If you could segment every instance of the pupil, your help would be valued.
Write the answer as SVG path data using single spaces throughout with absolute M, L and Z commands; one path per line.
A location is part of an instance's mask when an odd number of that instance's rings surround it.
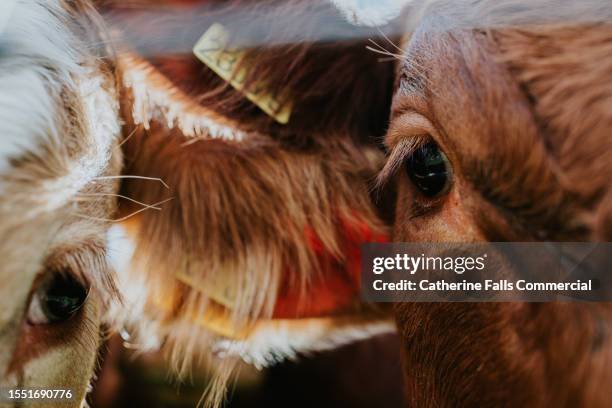
M 48 284 L 43 287 L 43 292 L 41 298 L 43 310 L 50 322 L 56 322 L 66 320 L 75 314 L 83 304 L 87 296 L 87 291 L 83 285 L 69 275 L 54 273 Z
M 408 160 L 407 167 L 408 175 L 412 181 L 426 197 L 435 197 L 445 190 L 449 179 L 449 171 L 446 158 L 435 143 L 430 142 L 416 150 Z

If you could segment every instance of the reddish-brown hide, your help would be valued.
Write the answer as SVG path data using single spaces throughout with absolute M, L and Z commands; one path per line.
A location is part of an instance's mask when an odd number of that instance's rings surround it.
M 424 20 L 407 43 L 387 141 L 391 151 L 414 135 L 415 117 L 428 121 L 434 131 L 425 136 L 439 145 L 451 162 L 454 178 L 449 194 L 434 200 L 423 197 L 401 169 L 396 178 L 399 189 L 393 241 L 476 241 L 599 240 L 610 237 L 609 224 L 602 224 L 600 214 L 608 214 L 612 150 L 610 142 L 612 90 L 610 86 L 612 33 L 609 25 L 524 26 L 516 28 L 439 30 L 440 22 L 432 15 Z M 396 316 L 403 344 L 406 387 L 411 406 L 606 406 L 610 403 L 608 386 L 612 380 L 612 348 L 609 336 L 612 314 L 610 304 L 528 304 L 520 303 L 472 304 L 402 304 L 396 306 Z

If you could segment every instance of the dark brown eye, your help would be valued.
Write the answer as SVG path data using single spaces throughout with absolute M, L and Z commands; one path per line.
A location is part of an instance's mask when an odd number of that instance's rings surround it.
M 32 297 L 28 311 L 28 321 L 32 324 L 46 324 L 64 321 L 70 318 L 78 312 L 85 302 L 88 294 L 88 290 L 83 284 L 68 273 L 51 273 L 40 285 Z
M 409 177 L 414 184 L 424 196 L 431 198 L 437 197 L 447 192 L 450 186 L 452 177 L 452 172 L 450 164 L 445 154 L 441 151 L 435 142 L 429 142 L 418 148 L 406 161 L 406 170 Z

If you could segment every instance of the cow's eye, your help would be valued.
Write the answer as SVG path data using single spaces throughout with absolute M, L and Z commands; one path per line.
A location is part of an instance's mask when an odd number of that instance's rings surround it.
M 410 179 L 423 195 L 430 198 L 434 198 L 448 192 L 452 178 L 452 170 L 449 162 L 446 156 L 434 142 L 428 142 L 414 151 L 412 155 L 406 160 L 406 170 Z
M 83 284 L 68 273 L 50 273 L 41 283 L 33 294 L 31 300 L 28 311 L 28 322 L 32 324 L 46 324 L 64 321 L 75 315 L 84 304 L 88 294 L 88 290 Z

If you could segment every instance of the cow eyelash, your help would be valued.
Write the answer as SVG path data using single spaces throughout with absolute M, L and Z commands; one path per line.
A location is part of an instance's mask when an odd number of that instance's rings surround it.
M 113 289 L 114 285 L 105 289 L 101 271 L 106 270 L 106 248 L 104 243 L 95 239 L 87 239 L 70 247 L 55 251 L 44 263 L 44 268 L 33 283 L 26 313 L 26 321 L 32 326 L 58 324 L 69 320 L 81 311 L 94 287 L 96 292 L 105 293 Z
M 401 140 L 394 146 L 392 148 L 385 165 L 379 174 L 376 180 L 376 187 L 381 188 L 387 184 L 397 173 L 402 167 L 406 159 L 412 155 L 419 148 L 431 141 L 431 137 L 428 135 L 423 135 Z

